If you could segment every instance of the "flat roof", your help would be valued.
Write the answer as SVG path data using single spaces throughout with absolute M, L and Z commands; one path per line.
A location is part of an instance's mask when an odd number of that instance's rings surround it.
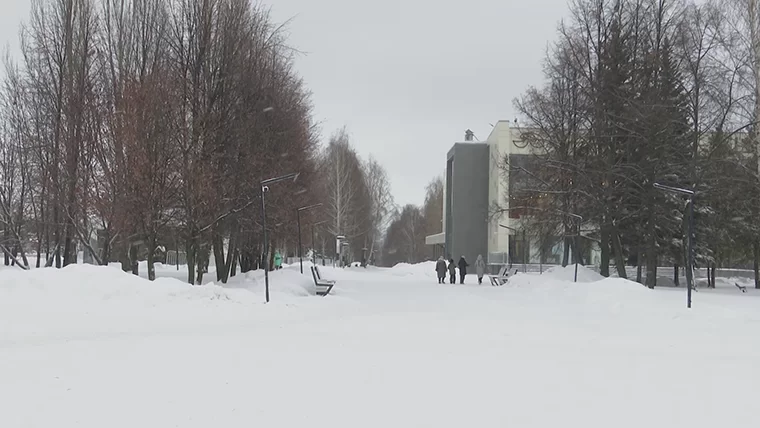
M 441 233 L 427 236 L 425 239 L 425 244 L 428 245 L 441 245 L 445 244 L 445 232 Z

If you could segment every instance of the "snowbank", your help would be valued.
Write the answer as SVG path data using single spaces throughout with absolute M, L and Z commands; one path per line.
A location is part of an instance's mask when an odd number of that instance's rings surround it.
M 86 300 L 97 301 L 118 299 L 122 301 L 140 301 L 155 304 L 179 299 L 202 300 L 244 300 L 242 295 L 212 284 L 201 286 L 192 286 L 173 278 L 158 278 L 154 283 L 112 267 L 107 267 L 81 264 L 71 265 L 61 269 L 47 268 L 28 271 L 14 270 L 5 270 L 0 273 L 0 296 L 1 300 L 26 299 L 33 295 L 36 301 L 45 300 L 72 300 L 81 301 Z
M 560 280 L 573 282 L 575 275 L 575 264 L 564 267 L 553 267 L 545 271 L 542 275 L 543 277 L 555 280 Z M 584 283 L 600 281 L 606 278 L 594 271 L 583 266 L 579 265 L 578 268 L 577 280 Z
M 339 294 L 326 298 L 301 298 L 312 284 L 307 263 L 303 277 L 296 267 L 271 272 L 272 305 L 263 305 L 263 273 L 255 272 L 233 278 L 228 286 L 193 287 L 169 278 L 151 283 L 113 269 L 85 266 L 24 272 L 16 270 L 0 273 L 0 427 L 84 427 L 250 427 L 253 422 L 270 427 L 448 427 L 479 426 L 624 428 L 655 427 L 760 427 L 753 400 L 760 374 L 760 342 L 753 340 L 760 325 L 760 291 L 731 289 L 695 292 L 693 309 L 686 310 L 684 289 L 649 289 L 624 279 L 610 279 L 573 283 L 565 271 L 548 274 L 517 274 L 504 287 L 479 286 L 470 277 L 465 285 L 438 285 L 433 278 L 433 264 L 401 265 L 395 268 L 341 269 L 319 267 L 326 278 L 339 280 Z M 394 411 L 378 411 L 378 403 Z
M 283 296 L 298 296 L 303 297 L 315 294 L 315 286 L 309 269 L 311 265 L 304 262 L 304 275 L 300 274 L 300 265 L 295 265 L 275 271 L 269 272 L 270 284 L 270 293 Z M 225 287 L 234 288 L 242 288 L 260 295 L 265 293 L 266 284 L 264 272 L 259 270 L 237 275 L 230 279 Z
M 389 271 L 396 276 L 413 276 L 436 277 L 435 266 L 436 262 L 429 261 L 416 264 L 402 263 L 397 264 Z
M 0 343 L 7 341 L 69 337 L 116 332 L 152 331 L 157 324 L 169 329 L 192 325 L 212 325 L 243 317 L 264 307 L 265 298 L 263 274 L 254 272 L 232 278 L 229 284 L 223 287 L 212 282 L 201 286 L 193 286 L 175 278 L 159 278 L 152 282 L 113 267 L 86 265 L 70 265 L 62 269 L 46 268 L 24 271 L 17 269 L 0 271 Z M 314 287 L 309 277 L 300 275 L 297 270 L 284 269 L 270 273 L 270 293 L 276 306 L 314 295 Z

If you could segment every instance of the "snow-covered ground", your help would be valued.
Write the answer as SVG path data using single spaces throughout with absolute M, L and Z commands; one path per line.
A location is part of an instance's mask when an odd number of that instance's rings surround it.
M 760 426 L 760 415 L 753 406 L 760 382 L 760 294 L 753 289 L 743 294 L 731 284 L 695 293 L 693 310 L 686 310 L 684 289 L 649 289 L 621 279 L 605 279 L 581 267 L 578 283 L 572 283 L 572 267 L 553 270 L 542 275 L 518 274 L 505 287 L 477 286 L 474 277 L 465 285 L 437 285 L 432 263 L 383 268 L 322 269 L 324 276 L 339 281 L 332 296 L 315 297 L 310 275 L 299 274 L 297 265 L 271 273 L 272 302 L 264 305 L 263 278 L 259 272 L 237 277 L 227 286 L 192 287 L 170 277 L 151 283 L 109 267 L 78 265 L 62 269 L 0 270 L 0 427 L 331 427 L 737 427 Z M 184 277 L 171 267 L 161 267 L 158 275 Z

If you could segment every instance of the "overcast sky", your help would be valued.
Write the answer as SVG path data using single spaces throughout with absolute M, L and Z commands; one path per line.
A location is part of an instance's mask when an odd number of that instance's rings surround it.
M 305 53 L 297 59 L 297 68 L 313 92 L 316 119 L 320 122 L 324 141 L 337 128 L 347 126 L 354 145 L 362 157 L 375 156 L 388 170 L 397 204 L 423 203 L 425 184 L 444 171 L 446 154 L 454 142 L 461 141 L 467 128 L 472 129 L 478 138 L 485 140 L 490 132 L 490 124 L 502 119 L 511 120 L 515 116 L 512 100 L 529 86 L 541 83 L 541 65 L 548 43 L 555 39 L 557 23 L 567 15 L 567 0 L 392 0 L 376 1 L 352 0 L 270 0 L 274 19 L 281 22 L 293 18 L 288 27 L 291 44 Z M 27 19 L 31 0 L 0 0 L 0 42 L 17 52 L 19 21 Z

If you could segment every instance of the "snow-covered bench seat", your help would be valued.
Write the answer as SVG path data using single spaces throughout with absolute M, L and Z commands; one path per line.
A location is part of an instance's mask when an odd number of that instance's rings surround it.
M 330 293 L 336 282 L 333 280 L 327 280 L 322 278 L 317 266 L 312 266 L 311 269 L 312 274 L 316 288 L 316 294 L 320 296 L 325 296 Z

